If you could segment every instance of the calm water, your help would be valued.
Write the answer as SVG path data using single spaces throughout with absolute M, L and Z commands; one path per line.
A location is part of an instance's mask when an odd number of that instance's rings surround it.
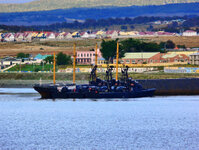
M 21 149 L 36 150 L 55 150 L 59 149 L 74 150 L 199 150 L 199 96 L 156 97 L 150 98 L 128 99 L 123 100 L 119 99 L 105 100 L 96 101 L 98 100 L 58 100 L 54 101 L 48 100 L 40 100 L 38 94 L 31 89 L 0 89 L 0 150 L 10 150 Z

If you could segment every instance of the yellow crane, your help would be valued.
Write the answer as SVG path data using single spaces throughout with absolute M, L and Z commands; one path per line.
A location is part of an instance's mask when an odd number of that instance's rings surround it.
M 98 53 L 97 55 L 98 46 L 96 42 L 95 55 L 95 63 L 96 67 L 98 63 L 97 57 L 98 59 Z M 95 71 L 96 77 L 97 79 L 97 67 Z

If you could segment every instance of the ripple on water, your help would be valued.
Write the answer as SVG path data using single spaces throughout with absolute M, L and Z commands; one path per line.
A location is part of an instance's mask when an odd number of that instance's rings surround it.
M 23 90 L 25 94 L 15 92 L 15 95 L 9 94 L 0 95 L 0 149 L 57 149 L 80 150 L 114 150 L 118 149 L 123 150 L 131 150 L 150 149 L 154 150 L 167 149 L 183 150 L 181 149 L 198 150 L 199 144 L 199 96 L 158 97 L 150 98 L 132 99 L 123 101 L 115 100 L 108 101 L 104 100 L 90 101 L 92 100 L 79 100 L 75 101 L 71 100 L 58 100 L 54 101 L 48 100 L 39 100 L 39 95 Z

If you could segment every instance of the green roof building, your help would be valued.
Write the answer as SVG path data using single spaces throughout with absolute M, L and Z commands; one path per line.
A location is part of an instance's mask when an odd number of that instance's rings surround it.
M 34 59 L 35 59 L 38 60 L 36 59 L 43 60 L 49 56 L 53 56 L 51 55 L 43 55 L 39 54 L 35 56 Z

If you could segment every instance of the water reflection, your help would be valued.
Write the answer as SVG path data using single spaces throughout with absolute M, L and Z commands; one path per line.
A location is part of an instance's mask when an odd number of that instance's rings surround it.
M 19 93 L 10 89 L 8 93 L 6 89 L 0 90 L 4 94 L 0 96 L 0 149 L 52 149 L 81 150 L 117 150 L 115 149 L 133 150 L 148 149 L 146 150 L 169 149 L 179 149 L 198 150 L 199 144 L 199 96 L 156 97 L 150 98 L 128 99 L 112 99 L 95 99 L 91 100 L 87 99 L 70 99 L 45 100 L 41 100 L 39 94 L 26 89 L 18 89 Z

